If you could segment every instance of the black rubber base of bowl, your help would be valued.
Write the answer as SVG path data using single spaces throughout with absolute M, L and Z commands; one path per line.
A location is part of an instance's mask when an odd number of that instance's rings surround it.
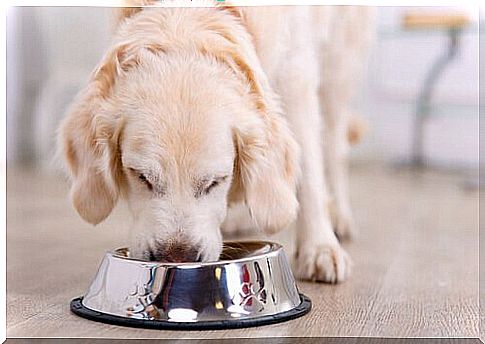
M 267 315 L 252 319 L 241 319 L 198 322 L 175 322 L 129 318 L 107 314 L 92 310 L 86 307 L 82 303 L 82 297 L 76 298 L 71 301 L 70 308 L 73 313 L 84 318 L 95 321 L 109 324 L 133 327 L 164 330 L 206 330 L 229 329 L 252 327 L 279 323 L 300 317 L 308 313 L 311 309 L 311 301 L 307 296 L 300 294 L 301 303 L 295 308 L 291 310 L 273 315 Z

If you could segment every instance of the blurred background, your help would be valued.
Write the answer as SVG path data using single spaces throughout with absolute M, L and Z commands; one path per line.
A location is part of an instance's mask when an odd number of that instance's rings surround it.
M 412 160 L 413 141 L 422 137 L 421 154 L 428 166 L 475 171 L 478 167 L 478 12 L 476 8 L 438 7 L 380 7 L 377 12 L 376 38 L 371 50 L 360 92 L 356 94 L 354 109 L 367 120 L 369 130 L 362 143 L 352 150 L 352 161 L 375 161 L 397 163 Z M 69 103 L 83 84 L 109 44 L 113 20 L 110 9 L 90 7 L 17 7 L 8 9 L 7 34 L 8 91 L 7 96 L 7 159 L 9 166 L 21 164 L 33 165 L 43 169 L 51 169 L 55 142 L 55 130 Z M 416 128 L 416 115 L 420 94 L 426 87 L 426 80 L 433 73 L 433 68 L 438 70 L 430 86 L 431 94 L 427 113 L 420 128 Z M 451 31 L 456 30 L 456 48 L 451 59 L 446 57 L 451 41 Z M 452 15 L 451 21 L 443 23 L 443 17 Z M 423 19 L 420 15 L 429 16 Z
M 379 7 L 377 11 L 375 40 L 370 50 L 364 74 L 354 99 L 353 112 L 365 119 L 368 129 L 361 142 L 351 149 L 350 196 L 355 219 L 361 234 L 356 241 L 343 243 L 356 265 L 350 280 L 341 286 L 299 282 L 300 289 L 313 300 L 313 320 L 305 318 L 292 327 L 282 324 L 241 332 L 217 332 L 222 336 L 314 336 L 453 337 L 477 337 L 478 311 L 477 299 L 478 244 L 479 84 L 479 21 L 477 8 L 457 7 Z M 69 199 L 69 184 L 54 161 L 56 129 L 73 97 L 83 85 L 108 46 L 114 21 L 111 10 L 97 7 L 17 7 L 8 9 L 7 36 L 7 336 L 100 336 L 115 338 L 170 336 L 170 332 L 130 332 L 80 321 L 69 313 L 68 300 L 85 292 L 106 250 L 127 245 L 130 229 L 130 216 L 126 205 L 122 201 L 107 219 L 95 228 L 83 221 L 73 208 Z M 294 230 L 281 232 L 268 239 L 282 243 L 290 256 L 295 249 Z

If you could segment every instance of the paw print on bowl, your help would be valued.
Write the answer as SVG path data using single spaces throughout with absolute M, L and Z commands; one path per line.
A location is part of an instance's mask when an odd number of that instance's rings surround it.
M 145 283 L 137 284 L 134 285 L 133 289 L 125 299 L 127 301 L 131 299 L 133 300 L 134 304 L 126 308 L 126 315 L 129 317 L 152 320 L 155 319 L 160 318 L 160 314 L 157 308 L 153 305 L 155 301 L 157 295 L 152 291 L 152 284 L 154 272 L 152 271 L 150 274 L 149 280 Z
M 241 287 L 239 293 L 239 300 L 238 304 L 245 309 L 254 307 L 253 302 L 257 302 L 259 307 L 259 311 L 263 310 L 265 305 L 267 301 L 267 292 L 265 286 L 263 274 L 259 265 L 256 261 L 254 265 L 256 273 L 256 280 L 254 284 L 251 280 L 251 277 L 247 265 L 243 265 L 242 278 L 242 282 Z

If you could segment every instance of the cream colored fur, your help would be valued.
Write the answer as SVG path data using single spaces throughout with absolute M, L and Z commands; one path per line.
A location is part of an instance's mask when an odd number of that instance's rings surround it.
M 342 282 L 350 272 L 351 262 L 334 233 L 333 227 L 340 237 L 349 236 L 355 231 L 348 199 L 346 163 L 348 121 L 347 108 L 366 44 L 369 19 L 369 9 L 356 7 L 281 7 L 233 8 L 135 8 L 123 11 L 113 43 L 94 72 L 87 86 L 80 93 L 60 128 L 59 139 L 73 182 L 71 191 L 74 207 L 86 221 L 96 225 L 107 217 L 120 197 L 127 200 L 133 216 L 132 252 L 141 259 L 179 243 L 195 248 L 201 261 L 216 260 L 222 249 L 221 224 L 235 227 L 241 219 L 226 218 L 228 205 L 242 203 L 247 208 L 254 224 L 269 234 L 274 233 L 297 221 L 298 234 L 297 275 L 302 278 L 327 282 Z

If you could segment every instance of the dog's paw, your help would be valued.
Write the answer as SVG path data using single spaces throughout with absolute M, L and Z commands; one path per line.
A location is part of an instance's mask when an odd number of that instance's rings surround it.
M 299 279 L 330 283 L 337 283 L 345 281 L 350 274 L 353 263 L 350 257 L 340 245 L 338 242 L 333 244 L 309 245 L 299 248 L 296 257 L 296 269 L 295 274 Z
M 349 207 L 338 207 L 333 204 L 329 208 L 330 215 L 333 228 L 336 235 L 340 240 L 351 240 L 355 238 L 358 234 L 358 229 L 354 221 L 353 217 L 352 212 Z

